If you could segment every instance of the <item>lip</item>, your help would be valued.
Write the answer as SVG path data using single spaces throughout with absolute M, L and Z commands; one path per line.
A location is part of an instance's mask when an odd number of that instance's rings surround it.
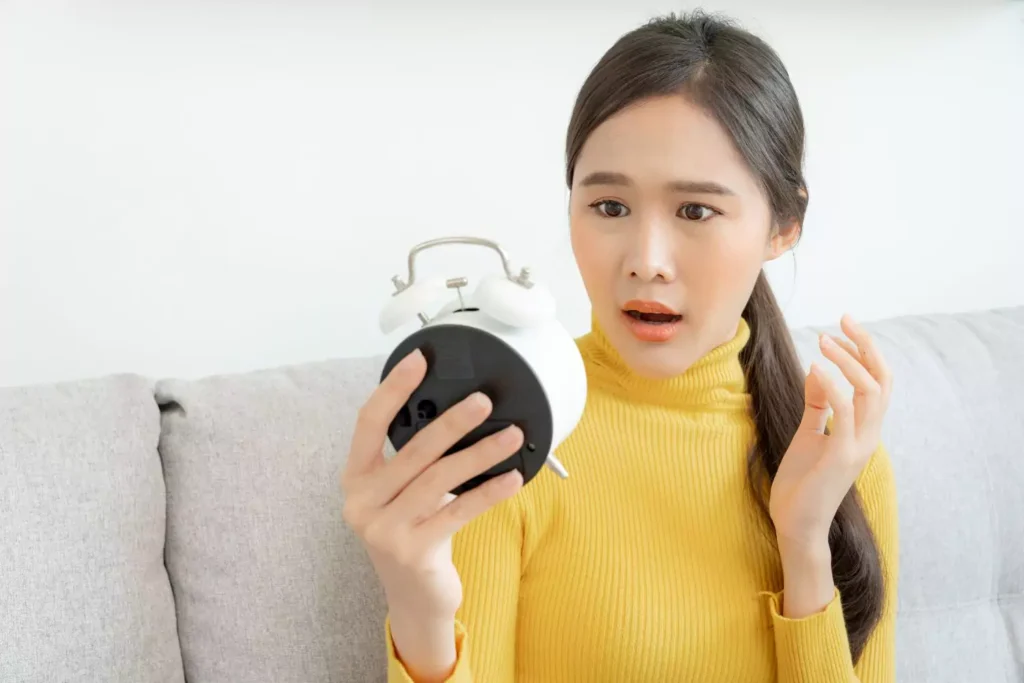
M 673 315 L 681 315 L 678 311 L 660 302 L 634 299 L 625 303 L 622 308 L 623 311 L 633 310 L 642 313 L 647 313 Z
M 683 317 L 677 310 L 659 302 L 640 300 L 630 300 L 623 307 L 621 313 L 623 324 L 635 338 L 642 342 L 655 343 L 664 343 L 670 341 L 677 333 L 683 324 Z M 670 322 L 653 323 L 644 321 L 631 316 L 627 311 L 633 311 L 644 313 L 678 316 L 678 318 Z

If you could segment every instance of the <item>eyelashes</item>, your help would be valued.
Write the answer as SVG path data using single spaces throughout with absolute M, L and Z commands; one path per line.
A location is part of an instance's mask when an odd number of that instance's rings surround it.
M 722 214 L 716 209 L 704 204 L 690 202 L 681 205 L 675 215 L 688 222 L 703 222 Z M 623 218 L 631 214 L 628 207 L 622 203 L 615 200 L 603 199 L 589 205 L 597 214 L 605 218 Z
M 708 220 L 713 217 L 721 214 L 717 210 L 706 205 L 695 203 L 689 203 L 681 206 L 677 214 L 686 220 L 694 222 L 702 222 Z
M 629 209 L 622 203 L 612 200 L 600 200 L 589 205 L 600 215 L 607 218 L 620 218 L 629 215 Z

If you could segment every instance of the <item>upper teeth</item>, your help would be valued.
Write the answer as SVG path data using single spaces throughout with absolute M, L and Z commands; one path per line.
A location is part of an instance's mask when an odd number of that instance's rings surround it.
M 659 312 L 645 312 L 633 310 L 626 311 L 634 318 L 644 317 L 661 318 L 670 319 L 678 317 L 676 314 Z

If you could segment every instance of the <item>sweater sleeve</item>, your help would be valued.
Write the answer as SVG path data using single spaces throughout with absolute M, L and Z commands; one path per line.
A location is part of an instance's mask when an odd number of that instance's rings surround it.
M 880 446 L 858 480 L 857 487 L 867 520 L 873 532 L 881 560 L 884 584 L 883 608 L 881 618 L 869 638 L 856 666 L 852 662 L 840 595 L 837 589 L 831 602 L 819 613 L 798 619 L 789 619 L 781 615 L 782 592 L 770 596 L 770 609 L 775 639 L 779 683 L 892 683 L 895 679 L 895 628 L 898 573 L 898 525 L 896 492 L 891 463 L 887 451 Z
M 457 658 L 455 668 L 445 683 L 513 683 L 515 675 L 515 641 L 519 587 L 522 569 L 523 521 L 520 494 L 499 504 L 465 526 L 453 539 L 453 559 L 463 585 L 463 600 L 456 617 L 454 632 Z M 390 623 L 386 622 L 388 669 L 388 683 L 417 683 L 409 674 L 398 657 L 390 631 Z

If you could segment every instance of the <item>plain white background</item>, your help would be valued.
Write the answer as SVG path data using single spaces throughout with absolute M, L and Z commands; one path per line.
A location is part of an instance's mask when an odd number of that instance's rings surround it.
M 587 330 L 590 312 L 569 251 L 562 163 L 564 134 L 574 96 L 591 66 L 619 35 L 656 13 L 686 8 L 667 2 L 376 3 L 65 3 L 0 1 L 0 386 L 131 371 L 156 376 L 198 376 L 343 356 L 385 353 L 396 340 L 376 331 L 377 314 L 412 245 L 433 237 L 465 233 L 495 238 L 546 281 L 558 296 L 561 318 L 574 334 Z M 769 40 L 785 59 L 802 101 L 808 129 L 807 172 L 812 198 L 802 245 L 769 270 L 791 325 L 830 324 L 845 310 L 865 319 L 1024 304 L 1024 13 L 1020 1 L 785 3 L 748 1 L 715 4 Z M 477 275 L 498 265 L 487 253 L 456 249 L 423 256 L 422 270 L 439 275 Z

